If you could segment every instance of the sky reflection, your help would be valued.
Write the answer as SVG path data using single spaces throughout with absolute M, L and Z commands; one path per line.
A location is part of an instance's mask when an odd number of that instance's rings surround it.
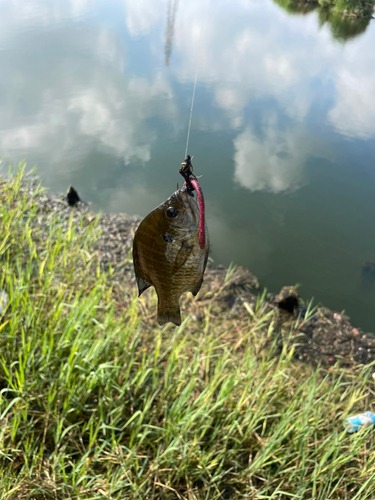
M 234 3 L 191 0 L 116 0 L 110 3 L 99 0 L 31 0 L 0 0 L 0 153 L 16 162 L 26 157 L 30 167 L 36 164 L 45 183 L 58 192 L 72 184 L 99 210 L 145 214 L 174 191 L 179 165 L 183 158 L 195 71 L 198 79 L 189 151 L 193 155 L 196 172 L 203 175 L 202 182 L 208 202 L 208 218 L 215 261 L 228 264 L 231 259 L 253 270 L 269 288 L 301 282 L 304 295 L 315 295 L 331 307 L 344 308 L 367 328 L 375 329 L 372 310 L 375 289 L 360 290 L 361 270 L 366 261 L 375 261 L 374 198 L 365 190 L 374 187 L 375 133 L 375 28 L 325 18 L 320 10 L 289 15 L 287 2 L 244 0 Z

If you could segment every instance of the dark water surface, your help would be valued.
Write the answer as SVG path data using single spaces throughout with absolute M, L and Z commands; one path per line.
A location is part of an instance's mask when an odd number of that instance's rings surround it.
M 234 262 L 247 267 L 273 292 L 285 285 L 300 283 L 303 297 L 314 296 L 330 308 L 347 311 L 357 325 L 375 332 L 375 263 L 375 236 L 375 21 L 361 22 L 332 17 L 324 11 L 294 8 L 289 0 L 240 0 L 233 2 L 214 0 L 69 0 L 1 0 L 0 5 L 0 153 L 15 163 L 26 157 L 29 167 L 37 165 L 44 184 L 59 193 L 71 184 L 99 210 L 144 215 L 170 195 L 180 180 L 177 170 L 183 159 L 195 72 L 198 63 L 198 77 L 189 151 L 206 196 L 213 257 L 218 264 Z

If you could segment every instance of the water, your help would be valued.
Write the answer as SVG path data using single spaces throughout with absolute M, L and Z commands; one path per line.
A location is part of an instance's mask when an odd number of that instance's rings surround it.
M 303 297 L 313 296 L 330 308 L 346 311 L 358 326 L 375 331 L 375 209 L 375 28 L 373 22 L 344 20 L 306 6 L 298 13 L 289 0 L 241 0 L 237 2 L 186 0 L 64 0 L 1 0 L 0 5 L 0 153 L 16 163 L 25 157 L 30 168 L 37 164 L 42 181 L 55 192 L 65 191 L 71 183 L 98 210 L 145 215 L 172 193 L 180 179 L 177 171 L 184 155 L 195 70 L 199 67 L 189 151 L 205 194 L 213 257 L 217 263 L 228 264 L 233 261 L 250 269 L 270 291 L 277 291 L 284 285 L 300 284 Z

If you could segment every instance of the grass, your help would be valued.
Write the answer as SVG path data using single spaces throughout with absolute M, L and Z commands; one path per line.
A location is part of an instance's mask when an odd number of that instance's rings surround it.
M 0 500 L 44 499 L 241 499 L 373 499 L 375 495 L 375 458 L 373 433 L 370 428 L 350 436 L 343 428 L 343 419 L 349 414 L 369 409 L 374 393 L 373 366 L 364 366 L 349 370 L 334 366 L 327 371 L 315 370 L 294 360 L 292 342 L 286 342 L 280 355 L 273 334 L 273 313 L 264 314 L 266 295 L 259 296 L 255 304 L 244 309 L 244 321 L 238 330 L 229 322 L 212 320 L 209 304 L 202 312 L 203 321 L 197 322 L 187 315 L 181 327 L 157 327 L 154 321 L 144 319 L 155 307 L 155 297 L 151 292 L 138 300 L 133 285 L 122 300 L 113 287 L 113 270 L 102 270 L 95 249 L 99 229 L 94 219 L 74 211 L 67 221 L 58 212 L 41 213 L 38 203 L 41 189 L 29 190 L 21 172 L 0 184 L 0 288 L 9 294 L 9 305 L 0 318 Z

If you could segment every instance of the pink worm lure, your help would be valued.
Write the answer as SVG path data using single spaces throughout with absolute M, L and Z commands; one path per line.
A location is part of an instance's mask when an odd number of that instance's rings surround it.
M 199 244 L 201 249 L 204 249 L 205 245 L 205 205 L 203 193 L 197 179 L 190 177 L 188 179 L 189 182 L 194 188 L 197 193 L 198 200 L 200 213 L 199 230 Z M 183 184 L 186 185 L 186 182 Z

